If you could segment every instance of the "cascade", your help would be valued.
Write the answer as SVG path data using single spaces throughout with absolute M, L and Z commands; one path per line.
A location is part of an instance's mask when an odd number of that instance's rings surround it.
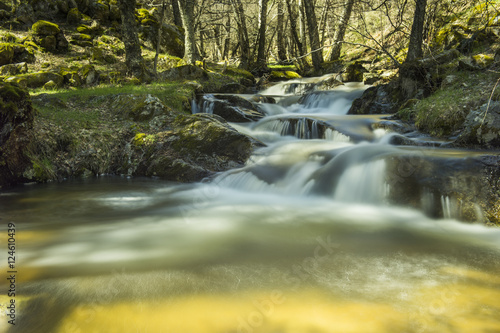
M 498 265 L 500 261 L 500 230 L 456 221 L 461 204 L 453 196 L 440 194 L 433 185 L 436 170 L 418 158 L 447 159 L 435 149 L 422 150 L 390 144 L 396 136 L 376 126 L 382 117 L 345 115 L 350 104 L 366 87 L 353 86 L 339 87 L 327 92 L 313 91 L 324 78 L 289 81 L 268 89 L 262 94 L 277 95 L 278 104 L 258 104 L 267 116 L 255 122 L 229 123 L 233 128 L 262 142 L 245 164 L 213 175 L 199 183 L 183 184 L 148 178 L 104 177 L 23 187 L 0 193 L 0 219 L 18 223 L 21 242 L 15 250 L 23 262 L 20 266 L 18 332 L 101 332 L 163 331 L 208 333 L 229 332 L 331 332 L 333 326 L 347 332 L 454 332 L 470 330 L 472 322 L 476 332 L 499 331 L 500 318 L 494 315 L 500 296 Z M 206 95 L 200 103 L 192 102 L 192 113 L 213 113 L 213 96 Z M 396 205 L 390 201 L 407 194 L 413 208 Z M 415 177 L 429 178 L 428 187 L 418 188 Z M 472 207 L 479 222 L 485 218 L 480 205 Z M 454 169 L 455 163 L 443 163 L 445 168 Z M 308 94 L 304 97 L 291 96 L 297 92 Z M 461 155 L 454 151 L 447 154 L 455 157 Z

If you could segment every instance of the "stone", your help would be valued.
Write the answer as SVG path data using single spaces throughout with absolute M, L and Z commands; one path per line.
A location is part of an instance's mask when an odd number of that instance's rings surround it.
M 241 97 L 234 95 L 204 95 L 199 103 L 201 107 L 201 112 L 218 115 L 227 121 L 234 122 L 243 122 L 256 121 L 264 117 L 264 115 L 261 111 L 257 109 L 253 103 Z
M 82 18 L 82 16 L 78 9 L 79 8 L 73 8 L 68 11 L 66 20 L 69 25 L 77 25 L 81 22 Z
M 4 82 L 15 83 L 25 87 L 34 88 L 39 88 L 44 86 L 47 82 L 52 81 L 59 87 L 63 84 L 64 80 L 63 76 L 57 73 L 51 72 L 38 72 L 36 73 L 24 74 L 11 77 L 7 78 Z
M 42 86 L 43 90 L 53 90 L 57 89 L 58 85 L 52 80 L 49 81 Z
M 0 43 L 0 66 L 4 65 L 9 64 L 12 62 L 14 55 L 14 49 L 11 43 Z
M 54 36 L 60 33 L 61 31 L 58 25 L 57 24 L 42 20 L 41 20 L 32 25 L 32 29 L 33 33 L 37 35 L 44 36 L 50 36 L 50 35 Z
M 199 67 L 192 65 L 185 65 L 170 69 L 161 73 L 160 72 L 160 76 L 164 81 L 177 80 L 185 80 L 208 79 L 208 73 Z
M 461 145 L 471 146 L 476 146 L 478 145 L 484 148 L 496 148 L 500 147 L 500 102 L 494 101 L 489 104 L 487 103 L 475 110 L 473 110 L 468 114 L 464 123 L 464 129 L 457 140 L 457 143 Z
M 110 10 L 108 5 L 99 1 L 95 1 L 90 4 L 89 13 L 92 18 L 102 23 L 105 23 L 109 21 Z
M 134 154 L 130 159 L 132 163 L 124 166 L 124 170 L 130 170 L 130 166 L 135 164 L 138 166 L 131 173 L 135 175 L 156 176 L 169 180 L 185 182 L 199 181 L 214 173 L 240 166 L 250 157 L 254 147 L 260 145 L 257 141 L 237 131 L 231 127 L 221 118 L 215 115 L 200 114 L 186 116 L 180 115 L 170 124 L 171 130 L 149 135 L 140 132 L 133 140 Z
M 365 90 L 360 98 L 354 100 L 351 107 L 348 112 L 348 114 L 391 114 L 397 112 L 400 106 L 404 100 L 401 95 L 397 82 L 393 82 L 372 87 Z
M 78 72 L 79 75 L 83 82 L 88 85 L 93 85 L 98 83 L 99 79 L 99 74 L 96 70 L 94 66 L 89 64 L 90 65 L 84 65 Z
M 155 117 L 165 115 L 173 117 L 172 110 L 163 104 L 161 100 L 157 97 L 149 94 L 145 95 L 122 94 L 116 95 L 110 98 L 109 108 L 114 113 L 125 119 L 131 119 L 135 121 L 149 121 Z
M 0 75 L 7 76 L 12 76 L 14 75 L 27 73 L 28 69 L 27 63 L 25 62 L 21 62 L 23 63 L 9 64 L 0 67 Z
M 473 62 L 473 63 L 480 68 L 484 69 L 490 66 L 494 61 L 494 57 L 490 55 L 480 54 L 479 54 L 472 56 Z
M 349 65 L 348 65 L 345 71 L 342 75 L 342 82 L 363 82 L 364 80 L 363 74 L 367 71 L 360 62 L 357 61 L 353 63 Z

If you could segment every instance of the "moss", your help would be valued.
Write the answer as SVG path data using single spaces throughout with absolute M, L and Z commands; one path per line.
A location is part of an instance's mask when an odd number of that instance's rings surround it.
M 60 33 L 60 29 L 58 25 L 57 24 L 46 21 L 40 20 L 33 24 L 32 29 L 33 33 L 39 35 L 43 36 L 52 35 L 56 35 Z
M 56 179 L 56 176 L 55 169 L 51 161 L 48 158 L 44 158 L 40 160 L 32 160 L 33 175 L 36 181 L 41 182 L 45 182 L 47 181 Z
M 302 77 L 297 73 L 293 71 L 271 71 L 270 78 L 268 79 L 273 80 L 286 80 L 300 78 Z

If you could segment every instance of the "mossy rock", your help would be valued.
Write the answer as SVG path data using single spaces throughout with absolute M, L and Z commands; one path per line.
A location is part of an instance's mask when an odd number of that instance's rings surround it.
M 472 56 L 472 57 L 474 64 L 483 69 L 489 67 L 494 61 L 495 60 L 493 56 L 484 54 L 479 54 Z
M 90 8 L 89 12 L 91 17 L 98 21 L 102 23 L 107 23 L 109 20 L 110 13 L 110 9 L 108 5 L 104 3 L 99 1 L 94 1 L 96 2 L 92 2 Z
M 69 25 L 77 25 L 81 22 L 82 18 L 82 15 L 78 9 L 79 8 L 72 8 L 68 11 L 66 20 Z
M 51 72 L 39 72 L 37 73 L 33 73 L 20 75 L 7 78 L 5 82 L 15 83 L 19 85 L 24 86 L 31 88 L 39 88 L 44 86 L 47 82 L 52 81 L 60 88 L 63 84 L 64 80 L 63 76 L 57 73 Z
M 297 73 L 293 71 L 271 71 L 269 78 L 270 81 L 279 81 L 295 79 L 300 78 L 302 77 Z
M 86 25 L 79 25 L 76 30 L 80 33 L 82 34 L 91 35 L 93 34 L 93 30 L 90 26 Z
M 23 174 L 30 164 L 29 160 L 26 156 L 27 148 L 30 143 L 30 131 L 33 125 L 33 121 L 35 112 L 32 107 L 30 97 L 27 91 L 15 85 L 7 83 L 0 82 L 0 187 L 14 184 L 23 179 Z
M 126 119 L 131 119 L 135 121 L 148 121 L 157 116 L 164 115 L 171 117 L 173 117 L 172 110 L 163 104 L 160 99 L 149 94 L 145 95 L 122 94 L 111 97 L 109 107 L 112 112 Z
M 58 25 L 54 23 L 52 23 L 48 21 L 41 20 L 36 22 L 36 23 L 32 25 L 32 30 L 34 34 L 41 36 L 54 36 L 60 33 L 61 31 Z
M 12 63 L 12 62 L 14 55 L 14 48 L 12 44 L 10 43 L 0 43 L 0 66 Z
M 28 69 L 27 63 L 26 62 L 22 62 L 22 63 L 13 64 L 9 64 L 2 66 L 0 66 L 0 75 L 9 76 L 10 76 L 27 73 Z
M 347 66 L 345 73 L 342 74 L 342 81 L 345 82 L 363 82 L 364 80 L 364 75 L 367 71 L 360 62 L 357 61 Z

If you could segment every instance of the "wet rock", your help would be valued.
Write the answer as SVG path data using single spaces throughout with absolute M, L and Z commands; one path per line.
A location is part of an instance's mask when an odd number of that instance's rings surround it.
M 0 187 L 14 184 L 22 180 L 25 169 L 31 164 L 26 154 L 30 141 L 30 131 L 33 125 L 34 113 L 29 95 L 27 91 L 15 85 L 7 83 L 0 83 Z
M 148 121 L 157 116 L 166 115 L 173 118 L 172 110 L 163 104 L 160 99 L 149 94 L 145 95 L 121 94 L 109 98 L 110 100 L 109 107 L 112 112 L 124 118 L 131 119 L 135 121 Z
M 457 143 L 463 145 L 479 145 L 484 148 L 496 148 L 500 147 L 500 102 L 495 101 L 490 104 L 491 105 L 485 104 L 479 108 L 470 112 L 466 118 L 464 125 L 464 129 L 458 138 Z
M 204 95 L 200 102 L 202 112 L 218 115 L 227 121 L 234 122 L 245 122 L 260 120 L 264 115 L 253 103 L 241 97 L 233 95 Z
M 359 98 L 353 101 L 352 105 L 347 114 L 391 114 L 397 112 L 403 100 L 400 94 L 399 88 L 396 82 L 371 87 L 364 91 L 363 95 Z
M 336 87 L 340 86 L 345 84 L 339 80 L 336 76 L 332 76 L 315 84 L 313 88 L 315 90 L 331 90 Z
M 500 155 L 475 155 L 443 152 L 438 154 L 433 151 L 419 150 L 412 153 L 398 155 L 387 159 L 387 182 L 390 187 L 389 201 L 395 204 L 406 205 L 425 211 L 431 217 L 439 217 L 454 218 L 466 221 L 479 221 L 500 224 Z M 451 212 L 459 212 L 454 215 L 450 215 Z
M 150 135 L 144 134 L 136 137 L 133 143 L 135 154 L 131 161 L 138 157 L 137 167 L 133 173 L 137 175 L 156 176 L 171 180 L 185 182 L 198 181 L 214 173 L 239 166 L 247 160 L 257 142 L 232 128 L 219 116 L 204 114 L 197 114 L 189 116 L 180 116 L 171 124 L 172 130 Z

